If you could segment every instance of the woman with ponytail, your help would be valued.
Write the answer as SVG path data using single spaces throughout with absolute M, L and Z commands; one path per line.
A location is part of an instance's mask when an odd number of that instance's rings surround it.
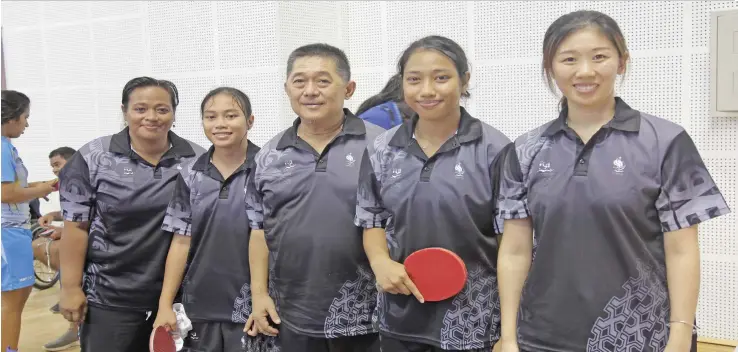
M 398 74 L 391 77 L 381 92 L 369 98 L 362 103 L 356 113 L 358 117 L 385 129 L 389 129 L 401 124 L 412 116 L 414 113 L 410 107 L 404 102 L 402 91 L 402 77 Z
M 254 171 L 254 157 L 260 149 L 247 138 L 254 121 L 250 100 L 241 90 L 221 86 L 209 92 L 200 104 L 204 133 L 212 144 L 208 152 L 182 167 L 177 178 L 175 189 L 162 228 L 173 235 L 166 262 L 166 268 L 155 327 L 164 326 L 173 331 L 177 331 L 177 318 L 173 309 L 174 300 L 181 286 L 185 315 L 192 321 L 192 335 L 198 339 L 182 336 L 187 351 L 226 352 L 230 351 L 267 352 L 274 348 L 274 339 L 265 335 L 255 337 L 245 336 L 243 327 L 251 313 L 250 275 L 248 249 L 250 234 L 249 220 L 245 211 L 245 183 Z

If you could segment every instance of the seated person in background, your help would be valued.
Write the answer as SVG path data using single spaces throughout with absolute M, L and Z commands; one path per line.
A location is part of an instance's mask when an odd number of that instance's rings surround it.
M 41 237 L 33 241 L 33 247 L 34 259 L 38 260 L 48 265 L 55 270 L 59 270 L 59 240 L 61 237 L 61 227 L 52 225 L 52 221 L 63 221 L 59 211 L 54 211 L 46 214 L 37 219 L 40 226 L 53 230 L 48 236 Z M 62 335 L 58 338 L 44 345 L 44 349 L 48 351 L 60 351 L 78 345 L 78 328 L 76 324 L 70 323 L 69 329 Z M 58 178 L 60 171 L 76 151 L 72 148 L 64 146 L 53 150 L 49 155 L 49 160 L 52 171 Z M 58 303 L 53 306 L 49 309 L 55 314 L 59 313 L 59 307 Z M 32 219 L 33 217 L 33 206 L 32 208 Z M 40 211 L 35 211 L 40 214 Z
M 387 83 L 381 92 L 376 95 L 369 98 L 360 105 L 356 113 L 356 116 L 371 123 L 386 129 L 386 130 L 401 124 L 415 113 L 403 100 L 402 89 L 402 77 L 398 75 L 394 75 Z

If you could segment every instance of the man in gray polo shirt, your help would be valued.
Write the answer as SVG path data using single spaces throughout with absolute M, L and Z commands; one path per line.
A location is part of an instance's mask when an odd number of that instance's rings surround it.
M 313 44 L 297 48 L 288 58 L 285 88 L 293 109 L 298 116 L 293 125 L 269 141 L 257 155 L 255 175 L 247 187 L 247 212 L 253 228 L 249 252 L 252 283 L 253 317 L 259 332 L 278 336 L 282 350 L 291 352 L 352 351 L 379 351 L 378 339 L 371 320 L 375 306 L 376 294 L 375 281 L 362 247 L 362 231 L 353 222 L 359 169 L 367 144 L 382 132 L 381 128 L 357 118 L 348 110 L 343 108 L 343 101 L 351 97 L 355 89 L 355 82 L 351 81 L 348 60 L 341 50 L 325 44 Z M 273 284 L 273 295 L 279 308 L 277 316 L 274 303 L 267 293 L 267 272 Z M 269 325 L 267 314 L 272 319 L 274 327 Z
M 616 101 L 614 117 L 585 144 L 567 124 L 567 107 L 562 110 L 560 117 L 518 138 L 514 146 L 506 150 L 506 170 L 501 188 L 500 209 L 506 228 L 500 252 L 500 271 L 503 311 L 502 339 L 518 342 L 520 351 L 663 351 L 671 333 L 692 330 L 693 321 L 678 316 L 670 299 L 670 286 L 676 286 L 671 271 L 667 279 L 668 239 L 679 231 L 724 214 L 730 211 L 689 136 L 683 128 L 666 120 L 634 110 L 618 97 Z M 536 235 L 535 260 L 530 264 L 531 231 Z M 519 307 L 514 293 L 522 290 Z M 684 302 L 675 302 L 684 314 Z M 692 349 L 696 348 L 696 335 L 693 334 Z

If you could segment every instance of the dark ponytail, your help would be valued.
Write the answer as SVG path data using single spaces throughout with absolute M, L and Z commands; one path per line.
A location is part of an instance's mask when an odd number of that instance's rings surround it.
M 2 116 L 1 123 L 4 124 L 14 120 L 18 120 L 25 111 L 29 109 L 30 103 L 30 99 L 23 93 L 11 90 L 2 90 Z
M 403 100 L 402 91 L 402 75 L 399 73 L 391 77 L 381 92 L 367 99 L 361 104 L 356 112 L 357 116 L 378 105 L 392 101 L 397 102 Z
M 251 116 L 252 112 L 251 102 L 248 96 L 243 92 L 235 88 L 231 87 L 219 87 L 210 91 L 202 100 L 200 110 L 203 116 L 207 103 L 214 97 L 219 94 L 226 94 L 230 96 L 236 103 L 242 111 L 247 119 Z

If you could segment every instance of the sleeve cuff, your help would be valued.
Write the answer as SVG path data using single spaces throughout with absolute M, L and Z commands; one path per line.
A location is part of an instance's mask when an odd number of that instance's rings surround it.
M 262 230 L 264 229 L 263 222 L 250 222 L 249 224 L 251 228 L 251 229 Z
M 677 219 L 673 223 L 672 221 L 666 222 L 662 222 L 662 232 L 666 233 L 667 232 L 675 231 L 693 226 L 729 213 L 731 212 L 730 208 L 727 205 L 723 207 L 710 209 L 693 213 L 689 216 Z
M 74 212 L 70 212 L 66 210 L 62 210 L 62 217 L 64 221 L 77 222 L 86 222 L 90 220 L 90 213 L 89 215 L 90 210 L 88 207 L 86 210 L 78 209 Z

